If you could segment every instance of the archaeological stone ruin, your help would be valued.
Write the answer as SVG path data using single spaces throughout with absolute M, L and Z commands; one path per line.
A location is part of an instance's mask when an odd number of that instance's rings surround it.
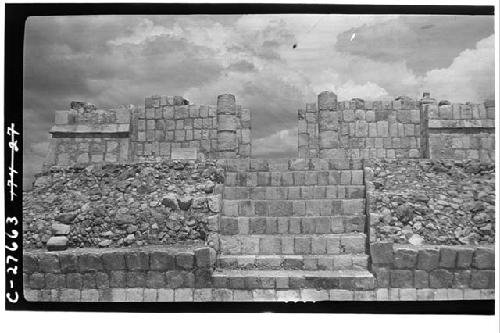
M 216 105 L 194 105 L 180 96 L 153 96 L 145 98 L 144 106 L 123 106 L 105 111 L 85 102 L 72 102 L 68 110 L 56 111 L 50 146 L 43 172 L 36 176 L 33 190 L 23 193 L 24 296 L 28 301 L 97 302 L 317 301 L 448 300 L 494 299 L 495 289 L 495 103 L 491 99 L 480 104 L 459 104 L 433 98 L 427 91 L 419 101 L 403 96 L 391 101 L 367 101 L 358 98 L 338 102 L 335 92 L 320 92 L 317 101 L 298 110 L 297 158 L 284 159 L 252 159 L 250 110 L 239 105 L 232 94 L 218 96 Z

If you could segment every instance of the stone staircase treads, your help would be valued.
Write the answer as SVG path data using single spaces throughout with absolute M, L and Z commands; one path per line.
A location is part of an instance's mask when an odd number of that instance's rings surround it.
M 353 253 L 365 253 L 366 234 L 353 233 L 351 234 L 312 234 L 290 235 L 264 235 L 260 234 L 254 235 L 220 235 L 220 250 L 222 254 L 330 254 Z
M 362 159 L 323 159 L 317 158 L 303 159 L 297 158 L 299 159 L 221 159 L 217 161 L 217 166 L 225 168 L 228 172 L 241 171 L 297 171 L 320 170 L 362 170 Z
M 324 199 L 302 200 L 234 200 L 224 199 L 223 204 L 223 216 L 315 216 L 350 215 L 358 214 L 362 215 L 365 211 L 365 199 Z
M 357 232 L 364 232 L 366 218 L 365 215 L 334 215 L 332 216 L 300 216 L 278 217 L 260 216 L 248 217 L 224 216 L 220 218 L 220 225 L 219 229 L 221 235 L 252 234 L 334 234 Z
M 368 255 L 362 254 L 340 254 L 338 255 L 220 255 L 217 260 L 218 267 L 225 269 L 247 269 L 268 270 L 272 269 L 295 270 L 357 270 L 362 269 L 366 270 L 368 267 Z
M 324 170 L 320 171 L 248 171 L 226 172 L 225 182 L 226 186 L 246 186 L 251 187 L 274 186 L 288 186 L 339 185 L 361 185 L 364 183 L 363 174 L 363 170 Z
M 374 278 L 372 274 L 365 270 L 318 270 L 314 271 L 304 270 L 223 270 L 214 272 L 212 276 L 212 283 L 215 288 L 244 289 L 285 289 L 306 288 L 329 289 L 364 290 L 368 290 L 374 288 Z
M 225 185 L 223 197 L 229 200 L 298 200 L 327 199 L 361 199 L 365 197 L 365 185 L 325 185 L 305 186 L 261 186 L 257 187 L 239 186 L 230 187 Z

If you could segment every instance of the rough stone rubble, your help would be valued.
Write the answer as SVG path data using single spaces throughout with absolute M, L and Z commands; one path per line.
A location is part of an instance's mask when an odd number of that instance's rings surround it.
M 141 246 L 151 244 L 173 244 L 181 242 L 208 241 L 210 232 L 216 229 L 217 214 L 220 210 L 220 194 L 216 194 L 216 187 L 223 182 L 223 171 L 215 165 L 214 161 L 199 162 L 189 161 L 168 161 L 170 162 L 106 165 L 99 165 L 80 167 L 53 168 L 42 176 L 38 177 L 33 190 L 23 194 L 24 248 L 36 248 L 63 249 L 66 245 L 70 247 L 112 247 Z
M 371 161 L 373 176 L 370 210 L 370 222 L 372 229 L 371 240 L 391 240 L 398 243 L 418 245 L 425 244 L 471 245 L 494 244 L 495 236 L 495 176 L 493 164 L 485 164 L 473 161 L 399 160 Z

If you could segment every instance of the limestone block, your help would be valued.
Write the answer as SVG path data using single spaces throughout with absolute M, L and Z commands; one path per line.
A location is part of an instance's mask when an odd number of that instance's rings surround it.
M 338 105 L 337 104 L 337 95 L 332 92 L 326 91 L 322 92 L 318 95 L 318 108 L 320 111 L 323 110 L 336 110 Z
M 339 128 L 339 124 L 340 112 L 337 112 L 325 110 L 321 110 L 319 113 L 319 117 L 318 126 L 320 130 L 320 131 L 325 130 L 338 130 Z
M 439 250 L 437 249 L 430 248 L 426 248 L 424 249 L 420 249 L 418 252 L 417 268 L 421 270 L 430 271 L 431 271 L 439 266 Z
M 377 136 L 380 137 L 388 137 L 388 122 L 386 121 L 379 121 L 375 124 L 377 124 Z
M 390 286 L 393 288 L 410 288 L 414 287 L 414 276 L 413 271 L 409 270 L 391 270 L 390 275 Z
M 395 250 L 394 261 L 394 265 L 395 267 L 400 269 L 405 268 L 415 268 L 417 263 L 417 250 L 416 250 L 412 248 L 399 248 Z
M 230 94 L 226 94 L 222 95 L 219 95 L 217 101 L 217 114 L 222 114 L 235 115 L 236 113 L 236 107 L 235 96 Z
M 365 118 L 367 122 L 374 122 L 376 118 L 375 116 L 375 112 L 373 111 L 366 111 L 366 113 Z
M 220 131 L 222 132 L 218 132 L 218 136 L 217 141 L 219 151 L 232 151 L 236 149 L 237 145 L 237 139 L 236 134 L 235 132 L 225 131 Z
M 237 120 L 236 116 L 232 115 L 220 114 L 217 116 L 218 126 L 218 130 L 223 131 L 235 131 L 237 128 Z
M 439 118 L 444 120 L 445 119 L 452 119 L 453 115 L 452 110 L 452 106 L 450 105 L 441 105 L 440 107 L 439 105 L 438 115 L 439 113 Z
M 126 124 L 130 123 L 131 109 L 121 108 L 116 110 L 115 109 L 116 119 L 116 123 L 121 124 Z
M 339 146 L 339 136 L 337 131 L 329 130 L 325 131 L 321 131 L 319 134 L 319 145 L 321 149 L 336 148 L 340 147 Z

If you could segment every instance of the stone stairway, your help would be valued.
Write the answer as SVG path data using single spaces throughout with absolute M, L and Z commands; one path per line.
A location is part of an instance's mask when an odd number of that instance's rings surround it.
M 218 270 L 213 274 L 213 280 L 216 285 L 239 289 L 280 288 L 359 289 L 373 288 L 373 275 L 368 270 L 368 258 L 366 254 L 365 215 L 365 189 L 361 162 L 357 160 L 298 159 L 294 160 L 225 160 L 226 177 L 223 195 L 223 207 L 220 223 L 220 252 L 217 259 Z

